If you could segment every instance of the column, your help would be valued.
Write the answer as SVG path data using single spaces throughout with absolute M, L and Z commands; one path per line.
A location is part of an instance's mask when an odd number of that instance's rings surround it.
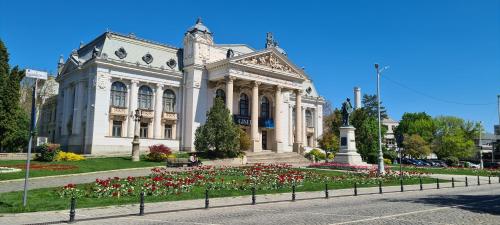
M 289 109 L 288 118 L 288 128 L 289 126 L 288 135 L 289 136 L 288 143 L 289 145 L 293 145 L 294 136 L 293 133 L 294 128 L 293 123 L 293 109 L 292 105 L 288 104 Z
M 154 127 L 154 138 L 157 139 L 163 138 L 161 136 L 161 122 L 163 110 L 162 100 L 163 98 L 163 85 L 161 84 L 157 84 L 157 86 L 155 94 L 155 99 L 154 118 Z
M 281 91 L 282 87 L 280 86 L 276 86 L 275 91 L 275 103 L 274 122 L 275 126 L 274 131 L 275 129 L 275 151 L 280 153 L 283 149 L 282 148 L 282 144 L 281 119 L 281 102 L 282 104 L 281 95 Z
M 258 112 L 259 96 L 258 87 L 260 84 L 260 82 L 255 82 L 253 83 L 252 92 L 252 99 L 251 124 L 252 144 L 252 149 L 255 153 L 256 152 L 260 151 L 262 147 L 260 141 L 258 129 L 258 124 L 259 110 Z
M 295 103 L 296 111 L 296 125 L 295 123 L 296 138 L 294 142 L 294 151 L 300 153 L 302 145 L 302 126 L 303 128 L 302 119 L 302 102 L 301 97 L 302 91 L 300 90 L 295 90 L 296 98 L 296 105 Z
M 302 140 L 303 146 L 309 146 L 309 143 L 307 139 L 307 126 L 305 116 L 306 107 L 303 107 L 302 110 Z
M 79 81 L 75 86 L 74 102 L 73 107 L 73 119 L 72 130 L 72 134 L 79 134 L 81 130 L 82 116 L 81 117 L 82 109 L 83 88 L 83 81 Z
M 173 140 L 177 139 L 176 135 L 177 131 L 176 127 L 177 125 L 177 121 L 174 121 L 173 125 L 172 123 L 172 138 Z
M 68 135 L 68 125 L 70 113 L 69 111 L 70 107 L 70 105 L 69 105 L 72 92 L 70 87 L 66 87 L 65 89 L 64 87 L 64 92 L 62 112 L 62 119 L 61 126 L 62 130 L 61 135 Z
M 230 115 L 233 115 L 233 89 L 234 77 L 228 76 L 226 76 L 226 105 L 230 112 Z
M 134 126 L 135 126 L 134 122 L 134 118 L 135 110 L 137 109 L 138 93 L 138 81 L 136 80 L 132 80 L 131 82 L 129 96 L 129 107 L 128 126 L 128 135 L 126 136 L 133 138 L 134 136 Z

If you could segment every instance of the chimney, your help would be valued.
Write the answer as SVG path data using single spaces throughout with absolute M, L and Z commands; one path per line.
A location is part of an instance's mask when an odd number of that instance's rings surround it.
M 354 87 L 354 108 L 357 109 L 361 108 L 361 89 L 358 87 Z

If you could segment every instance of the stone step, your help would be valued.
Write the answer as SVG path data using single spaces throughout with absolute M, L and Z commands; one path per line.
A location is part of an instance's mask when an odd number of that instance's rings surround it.
M 247 159 L 254 159 L 252 160 L 261 159 L 276 159 L 293 158 L 300 157 L 305 158 L 299 155 L 294 153 L 295 154 L 281 154 L 265 155 L 251 156 L 247 156 Z
M 263 152 L 254 152 L 247 154 L 247 164 L 255 164 L 260 163 L 269 164 L 276 163 L 297 164 L 306 165 L 310 163 L 310 161 L 302 156 L 294 152 L 278 153 L 265 151 Z

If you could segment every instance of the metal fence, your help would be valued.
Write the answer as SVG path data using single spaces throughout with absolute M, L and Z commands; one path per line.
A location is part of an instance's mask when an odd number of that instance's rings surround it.
M 434 190 L 444 188 L 453 188 L 458 187 L 456 183 L 463 183 L 464 185 L 459 187 L 467 187 L 471 186 L 470 182 L 474 182 L 473 180 L 469 180 L 469 177 L 466 176 L 464 181 L 458 181 L 452 176 L 451 182 L 451 186 L 445 187 L 441 187 L 439 178 L 435 178 L 435 188 L 430 188 L 424 189 L 422 177 L 419 178 L 419 185 L 417 190 L 406 190 L 407 191 L 413 191 Z M 336 189 L 330 189 L 327 182 L 324 185 L 324 195 L 313 198 L 304 198 L 300 200 L 307 200 L 321 198 L 328 199 L 334 197 L 358 196 L 358 183 L 354 182 L 353 185 L 353 195 L 331 196 L 330 192 L 332 192 Z M 71 223 L 75 222 L 76 214 L 76 204 L 77 202 L 75 197 L 72 197 L 70 201 L 69 221 L 67 222 Z M 138 216 L 145 216 L 145 193 L 141 191 L 139 199 L 139 211 Z M 382 181 L 378 181 L 378 193 L 366 193 L 363 195 L 390 193 L 392 192 L 384 192 L 383 187 L 394 187 L 394 185 L 388 186 L 384 186 Z M 251 201 L 249 201 L 248 205 L 257 205 L 256 191 L 255 187 L 251 187 Z M 208 189 L 205 190 L 204 206 L 205 210 L 210 208 L 210 193 Z M 296 186 L 292 184 L 291 193 L 291 197 L 289 201 L 295 202 L 297 194 L 296 191 Z M 405 187 L 404 179 L 400 179 L 400 192 L 405 192 Z M 477 176 L 476 181 L 476 186 L 480 186 L 481 184 L 480 176 Z M 492 177 L 488 175 L 488 184 L 492 184 Z M 500 176 L 498 176 L 498 182 L 500 185 Z M 232 205 L 228 205 L 224 207 L 228 207 Z

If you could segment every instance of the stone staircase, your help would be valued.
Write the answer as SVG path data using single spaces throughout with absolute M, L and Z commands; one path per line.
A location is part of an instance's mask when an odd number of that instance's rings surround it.
M 260 152 L 246 152 L 247 160 L 247 165 L 250 165 L 260 163 L 269 164 L 276 163 L 280 163 L 278 164 L 284 163 L 291 164 L 295 166 L 305 166 L 310 164 L 311 162 L 300 154 L 293 152 L 277 153 L 267 150 Z

